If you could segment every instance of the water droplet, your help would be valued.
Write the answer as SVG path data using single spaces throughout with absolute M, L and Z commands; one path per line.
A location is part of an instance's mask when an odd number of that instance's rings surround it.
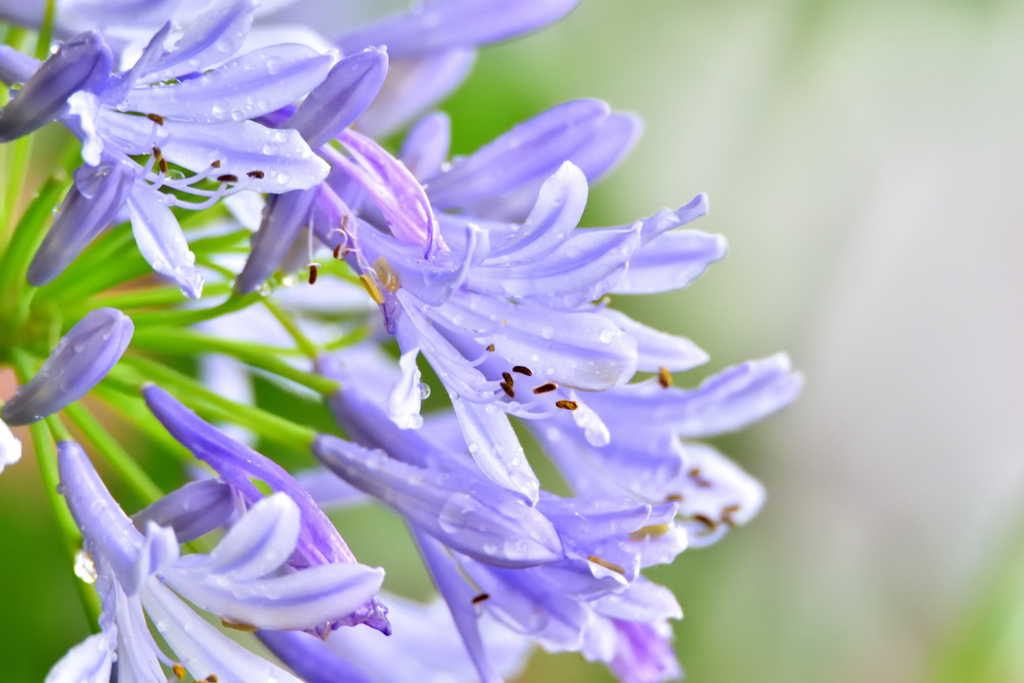
M 429 398 L 431 391 L 430 386 L 425 383 L 419 383 L 419 393 L 422 400 Z
M 96 583 L 97 578 L 97 574 L 93 560 L 90 554 L 82 548 L 75 555 L 74 571 L 75 575 L 84 582 L 88 584 Z
M 479 444 L 475 443 L 476 442 L 472 442 L 468 444 L 468 449 L 470 453 L 474 454 L 478 452 L 480 447 Z
M 237 122 L 245 119 L 245 113 L 240 109 L 233 109 L 231 112 L 231 119 Z
M 265 63 L 266 68 L 268 73 L 272 75 L 277 74 L 280 70 L 283 64 L 282 59 L 275 57 L 270 57 Z
M 614 331 L 606 328 L 600 332 L 599 337 L 600 341 L 604 343 L 610 343 L 614 337 Z

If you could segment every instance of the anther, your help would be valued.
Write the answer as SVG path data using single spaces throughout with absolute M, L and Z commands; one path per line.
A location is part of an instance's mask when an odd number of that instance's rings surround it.
M 671 528 L 669 524 L 660 524 L 658 525 L 651 525 L 643 527 L 635 531 L 630 534 L 630 540 L 636 542 L 642 541 L 651 538 L 662 536 L 668 533 Z
M 594 555 L 590 555 L 586 558 L 591 562 L 614 572 L 624 575 L 627 573 L 624 568 Z
M 666 496 L 664 502 L 668 503 L 669 502 L 680 502 L 684 500 L 684 496 L 681 494 L 670 494 Z
M 512 371 L 527 376 L 532 376 L 532 372 L 528 367 L 522 366 L 517 365 L 512 368 Z
M 340 260 L 344 258 L 347 254 L 348 250 L 346 249 L 344 254 L 342 253 L 343 247 L 346 245 L 343 243 L 339 243 L 335 248 L 333 252 L 334 258 Z
M 216 168 L 220 168 L 221 164 L 220 160 L 215 160 L 211 163 L 211 167 Z
M 706 526 L 707 526 L 709 530 L 713 530 L 717 527 L 717 523 L 714 520 L 707 516 L 699 513 L 692 515 L 693 519 L 700 522 Z
M 162 174 L 167 174 L 168 170 L 168 164 L 165 158 L 159 158 L 158 162 L 158 166 Z
M 388 291 L 395 292 L 399 289 L 400 285 L 398 275 L 390 265 L 385 257 L 381 255 L 372 265 L 374 271 L 381 283 Z
M 160 148 L 156 146 L 152 146 L 153 156 L 158 160 L 162 159 L 163 157 L 162 152 Z
M 312 285 L 316 282 L 318 275 L 318 269 L 321 264 L 315 263 L 311 263 L 307 265 L 309 272 L 309 284 Z
M 218 678 L 215 674 L 211 674 L 207 677 L 207 681 L 210 683 L 218 683 Z
M 661 387 L 667 389 L 673 385 L 673 380 L 672 376 L 664 366 L 660 366 L 658 373 L 658 382 Z
M 490 599 L 490 595 L 486 593 L 481 593 L 472 598 L 471 603 L 475 605 Z
M 367 292 L 378 306 L 384 304 L 384 298 L 376 283 L 370 275 L 366 273 L 359 275 L 359 278 Z
M 533 389 L 533 394 L 541 394 L 550 392 L 554 391 L 558 389 L 558 385 L 553 382 L 547 382 Z
M 489 344 L 486 348 L 487 351 L 490 352 L 494 352 L 495 350 L 495 345 L 493 344 Z
M 735 504 L 723 508 L 721 514 L 721 518 L 723 522 L 731 527 L 736 526 L 736 522 L 732 519 L 732 515 L 740 511 L 741 505 Z
M 555 403 L 556 407 L 569 410 L 574 411 L 578 408 L 578 404 L 576 401 L 566 400 L 560 400 Z
M 161 126 L 164 125 L 164 117 L 156 114 L 147 114 L 147 118 Z
M 505 382 L 500 382 L 500 386 L 504 391 L 510 398 L 515 398 L 515 394 L 512 386 Z
M 255 170 L 247 173 L 247 176 L 251 178 L 262 179 L 265 177 L 264 172 L 259 170 Z
M 510 373 L 506 372 L 502 372 L 502 376 L 504 380 L 510 387 L 514 387 L 514 380 Z
M 696 484 L 700 488 L 712 488 L 713 486 L 712 482 L 701 477 L 701 469 L 695 467 L 689 471 L 688 475 Z
M 238 181 L 237 176 L 230 174 L 227 174 L 216 177 L 219 182 L 224 182 L 237 183 Z
M 179 680 L 184 680 L 186 675 L 186 671 L 184 667 L 180 664 L 174 664 L 172 667 L 173 672 L 177 676 Z
M 252 625 L 234 622 L 230 622 L 222 618 L 221 622 L 224 627 L 244 632 L 254 632 L 258 630 L 258 627 Z

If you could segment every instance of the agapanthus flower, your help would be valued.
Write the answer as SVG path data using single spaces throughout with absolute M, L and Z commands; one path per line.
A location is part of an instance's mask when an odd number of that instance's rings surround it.
M 279 629 L 311 629 L 333 615 L 351 612 L 378 591 L 384 571 L 350 563 L 322 565 L 299 573 L 282 568 L 298 543 L 301 524 L 300 508 L 283 492 L 260 501 L 241 516 L 211 554 L 181 555 L 174 531 L 149 520 L 143 536 L 113 500 L 81 448 L 72 441 L 58 443 L 61 490 L 84 538 L 82 573 L 95 583 L 104 603 L 99 632 L 70 650 L 52 669 L 46 681 L 108 681 L 115 666 L 117 680 L 166 681 L 161 662 L 181 678 L 186 670 L 197 680 L 237 681 L 268 680 L 298 680 L 229 639 L 186 605 L 179 594 L 200 608 L 210 610 L 228 623 Z M 171 661 L 156 644 L 146 624 L 146 614 L 179 659 Z
M 75 172 L 75 182 L 29 269 L 28 281 L 37 287 L 52 281 L 103 228 L 113 221 L 127 201 L 136 242 L 152 268 L 176 281 L 188 296 L 199 298 L 203 281 L 171 207 L 197 210 L 209 207 L 228 194 L 245 189 L 275 194 L 316 186 L 328 170 L 294 130 L 272 130 L 250 121 L 301 98 L 324 80 L 335 58 L 301 45 L 273 45 L 224 62 L 240 48 L 251 23 L 254 0 L 217 0 L 183 32 L 169 51 L 164 46 L 171 32 L 170 23 L 158 30 L 130 70 L 114 73 L 111 50 L 99 33 L 87 31 L 64 42 L 48 60 L 29 72 L 24 57 L 7 48 L 0 52 L 0 74 L 23 86 L 0 114 L 0 140 L 11 140 L 58 118 L 82 141 L 85 165 Z
M 83 396 L 102 380 L 123 354 L 131 339 L 134 328 L 132 321 L 119 310 L 111 308 L 99 308 L 88 313 L 64 335 L 31 381 L 20 387 L 15 397 L 5 404 L 0 412 L 5 421 L 13 425 L 22 425 L 35 422 L 60 410 Z

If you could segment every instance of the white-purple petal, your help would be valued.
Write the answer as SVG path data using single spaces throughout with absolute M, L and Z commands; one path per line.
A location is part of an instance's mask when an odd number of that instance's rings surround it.
M 709 355 L 688 339 L 665 333 L 642 324 L 613 309 L 605 308 L 600 310 L 600 314 L 606 317 L 623 329 L 625 333 L 636 340 L 638 356 L 638 372 L 657 372 L 663 367 L 670 372 L 682 372 L 707 362 Z
M 148 83 L 167 80 L 191 73 L 201 72 L 208 67 L 231 57 L 241 46 L 252 22 L 252 13 L 257 3 L 253 0 L 214 0 L 206 10 L 190 24 L 171 50 L 149 67 L 143 75 Z
M 175 84 L 131 89 L 124 101 L 128 110 L 140 112 L 154 112 L 163 117 L 184 121 L 211 123 L 248 120 L 276 110 L 299 99 L 322 82 L 331 67 L 333 56 L 320 54 L 305 45 L 274 45 L 244 55 L 198 77 Z
M 190 482 L 166 495 L 133 515 L 132 519 L 138 531 L 144 531 L 148 522 L 153 522 L 161 526 L 173 529 L 179 543 L 186 543 L 202 536 L 227 523 L 235 511 L 235 501 L 229 485 L 220 479 L 208 479 Z
M 295 241 L 302 227 L 308 224 L 309 217 L 318 191 L 316 187 L 271 196 L 267 201 L 259 228 L 251 239 L 251 251 L 243 269 L 235 281 L 233 289 L 236 294 L 247 294 L 257 290 L 275 270 L 282 261 Z
M 15 464 L 20 460 L 22 453 L 22 446 L 21 441 L 14 436 L 4 420 L 0 419 L 0 473 L 2 473 L 5 467 Z
M 159 192 L 142 181 L 136 180 L 133 191 L 127 198 L 135 241 L 142 255 L 155 271 L 175 281 L 181 287 L 183 295 L 195 299 L 200 298 L 203 285 L 203 276 L 195 265 L 195 255 L 190 251 L 182 230 L 168 204 L 174 197 Z
M 478 404 L 454 398 L 452 403 L 469 451 L 482 472 L 492 481 L 506 489 L 520 493 L 532 503 L 536 503 L 539 495 L 539 481 L 526 458 L 523 448 L 509 421 L 508 416 L 495 406 Z
M 727 241 L 722 235 L 710 235 L 694 230 L 683 230 L 666 233 L 647 243 L 630 259 L 628 273 L 611 291 L 621 294 L 646 294 L 666 292 L 684 287 L 703 273 L 710 264 L 722 259 L 727 251 Z
M 448 155 L 451 138 L 451 124 L 449 116 L 443 112 L 436 112 L 421 119 L 406 136 L 403 142 L 399 156 L 400 160 L 422 184 L 438 173 Z

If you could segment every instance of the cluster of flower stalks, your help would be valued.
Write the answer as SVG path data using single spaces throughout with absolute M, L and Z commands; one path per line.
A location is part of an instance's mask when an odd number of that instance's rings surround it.
M 499 681 L 517 673 L 533 649 L 579 652 L 625 681 L 659 681 L 679 676 L 668 620 L 683 616 L 672 592 L 645 579 L 641 570 L 715 541 L 759 512 L 762 486 L 709 446 L 691 441 L 740 429 L 793 401 L 801 382 L 783 354 L 730 367 L 689 390 L 673 386 L 673 375 L 704 363 L 708 356 L 691 342 L 637 323 L 611 306 L 616 298 L 681 289 L 726 253 L 724 238 L 682 227 L 707 212 L 706 196 L 621 227 L 579 228 L 590 188 L 626 156 L 640 134 L 640 122 L 596 100 L 569 101 L 522 123 L 469 156 L 449 159 L 450 120 L 435 108 L 466 76 L 478 46 L 537 29 L 567 14 L 576 0 L 437 0 L 331 36 L 321 27 L 283 26 L 253 0 L 1 0 L 0 127 L 7 198 L 0 213 L 0 364 L 12 367 L 20 388 L 1 409 L 0 470 L 22 456 L 10 426 L 27 425 L 94 633 L 52 666 L 47 682 L 212 681 Z M 403 519 L 439 594 L 428 606 L 381 590 L 385 570 L 360 564 L 324 510 L 349 505 L 385 505 Z M 297 410 L 284 417 L 254 399 L 254 379 L 268 380 L 300 406 L 327 405 L 337 424 L 313 429 Z M 173 457 L 180 488 L 162 491 L 121 441 L 134 430 L 131 443 L 151 443 L 146 459 Z M 534 439 L 573 493 L 563 498 L 541 489 L 519 435 Z M 35 156 L 47 177 L 33 197 L 25 183 L 35 131 L 51 124 L 47 140 L 66 140 L 63 154 Z M 149 504 L 129 515 L 97 474 L 95 459 L 122 490 Z M 288 470 L 254 448 L 292 455 L 307 467 Z M 439 395 L 421 412 L 430 390 L 420 379 L 428 364 Z

